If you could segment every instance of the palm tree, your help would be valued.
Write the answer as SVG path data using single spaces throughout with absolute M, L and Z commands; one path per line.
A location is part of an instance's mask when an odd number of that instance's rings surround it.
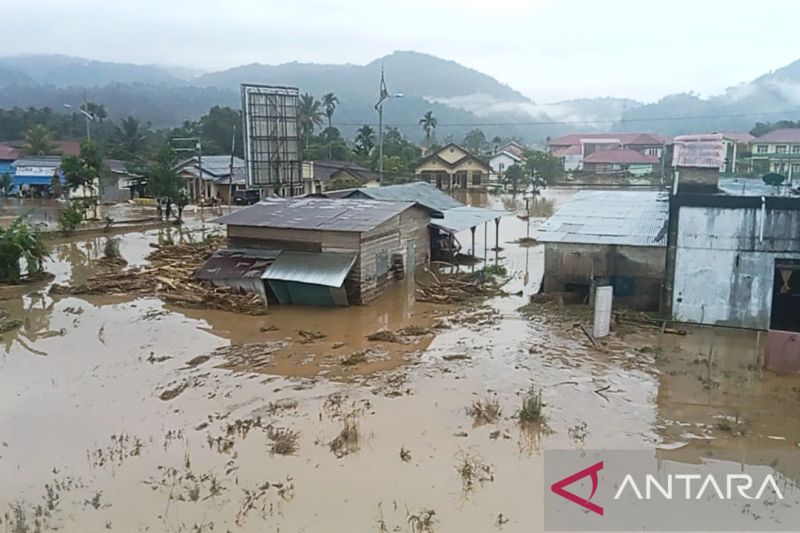
M 363 125 L 358 129 L 355 141 L 357 149 L 357 152 L 363 155 L 368 156 L 374 146 L 374 129 L 368 125 Z
M 139 121 L 130 115 L 128 118 L 122 120 L 119 127 L 116 130 L 116 135 L 117 141 L 125 151 L 132 156 L 138 155 L 145 148 L 145 137 L 141 130 L 141 126 Z
M 47 127 L 41 124 L 36 124 L 28 129 L 25 135 L 25 150 L 26 155 L 46 155 L 54 153 L 57 148 L 52 139 L 51 134 Z
M 333 92 L 329 92 L 324 94 L 322 98 L 322 104 L 324 108 L 324 112 L 327 118 L 328 122 L 328 128 L 332 127 L 332 117 L 339 102 L 338 98 L 335 96 Z
M 418 121 L 425 133 L 426 145 L 430 147 L 431 140 L 434 136 L 435 130 L 438 124 L 438 120 L 433 116 L 432 111 L 427 111 L 423 117 L 423 118 Z
M 322 124 L 323 113 L 321 109 L 321 102 L 317 100 L 309 93 L 304 93 L 300 98 L 298 112 L 298 118 L 301 134 L 304 139 L 306 148 L 309 145 L 310 137 L 313 133 L 314 129 Z

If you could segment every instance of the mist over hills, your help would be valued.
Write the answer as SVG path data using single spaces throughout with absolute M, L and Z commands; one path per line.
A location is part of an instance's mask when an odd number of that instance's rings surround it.
M 373 124 L 378 120 L 374 109 L 382 65 L 390 91 L 405 94 L 385 105 L 385 123 L 398 126 L 409 137 L 417 141 L 423 136 L 417 120 L 431 109 L 441 125 L 436 130 L 440 140 L 451 138 L 459 141 L 468 130 L 478 126 L 488 135 L 518 136 L 531 143 L 569 131 L 652 131 L 670 135 L 691 131 L 749 130 L 757 120 L 797 119 L 800 114 L 800 61 L 727 89 L 723 94 L 705 98 L 692 93 L 669 95 L 651 104 L 613 97 L 576 99 L 542 105 L 494 78 L 453 61 L 418 52 L 398 51 L 364 65 L 344 64 L 287 63 L 279 65 L 250 64 L 219 71 L 202 73 L 179 67 L 104 62 L 60 55 L 0 57 L 0 107 L 48 106 L 60 111 L 64 103 L 76 104 L 88 100 L 103 104 L 112 119 L 133 115 L 157 128 L 174 126 L 202 115 L 213 105 L 240 106 L 239 85 L 244 82 L 295 86 L 318 97 L 327 92 L 334 92 L 340 100 L 333 122 L 349 137 L 360 124 Z

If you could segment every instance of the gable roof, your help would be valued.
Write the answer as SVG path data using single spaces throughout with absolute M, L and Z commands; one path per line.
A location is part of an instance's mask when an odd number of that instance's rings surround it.
M 524 147 L 515 141 L 512 141 L 500 147 L 496 150 L 496 154 L 505 152 L 519 159 L 522 159 L 524 152 Z
M 417 181 L 412 183 L 377 187 L 358 188 L 326 193 L 327 196 L 345 198 L 366 198 L 383 201 L 391 201 L 414 202 L 431 210 L 440 212 L 446 210 L 464 206 L 445 192 L 426 182 Z
M 584 163 L 615 164 L 656 164 L 661 160 L 656 156 L 646 155 L 634 150 L 599 150 L 583 158 Z
M 572 145 L 560 148 L 557 148 L 552 151 L 552 155 L 555 157 L 562 157 L 570 155 L 581 155 L 582 153 L 580 145 Z
M 669 205 L 669 198 L 667 193 L 655 191 L 614 191 L 582 190 L 539 227 L 539 241 L 584 244 L 594 244 L 665 247 Z
M 479 164 L 487 173 L 491 171 L 490 167 L 484 162 L 470 153 L 462 147 L 454 143 L 448 143 L 437 151 L 427 156 L 420 159 L 417 164 L 417 168 L 430 161 L 435 159 L 441 162 L 446 168 L 455 168 L 467 160 L 471 160 Z M 465 156 L 451 163 L 439 156 L 439 154 L 450 148 L 454 148 L 463 152 Z
M 216 219 L 211 222 L 239 226 L 355 232 L 367 232 L 395 216 L 417 205 L 412 202 L 396 202 L 356 199 L 307 198 L 269 198 L 251 206 Z
M 20 148 L 3 143 L 0 146 L 0 160 L 12 161 L 18 159 L 22 155 L 22 151 Z
M 494 160 L 496 158 L 500 156 L 506 156 L 517 162 L 523 161 L 521 155 L 517 155 L 509 151 L 505 150 L 502 150 L 495 153 L 491 156 L 490 160 Z
M 769 142 L 776 143 L 774 142 L 782 143 L 800 143 L 800 128 L 785 128 L 772 131 L 765 134 L 754 139 L 753 142 Z
M 313 171 L 313 179 L 320 181 L 330 181 L 335 174 L 339 172 L 346 172 L 356 178 L 365 183 L 371 181 L 378 181 L 380 177 L 378 173 L 362 166 L 351 162 L 323 160 L 324 161 L 310 161 Z
M 47 156 L 28 156 L 15 160 L 11 165 L 16 168 L 21 167 L 31 167 L 54 168 L 59 168 L 62 162 L 61 156 L 45 155 Z
M 722 134 L 724 139 L 730 140 L 734 141 L 738 143 L 747 143 L 751 142 L 755 138 L 752 134 L 745 132 L 723 132 Z

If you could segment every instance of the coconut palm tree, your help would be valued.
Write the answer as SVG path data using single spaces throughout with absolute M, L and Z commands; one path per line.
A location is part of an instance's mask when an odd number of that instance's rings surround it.
M 338 97 L 337 98 L 333 92 L 329 92 L 324 94 L 322 98 L 322 104 L 324 108 L 324 112 L 327 118 L 328 122 L 328 128 L 332 127 L 332 117 L 339 102 Z
M 430 146 L 431 140 L 435 134 L 435 130 L 438 124 L 438 120 L 434 117 L 432 111 L 427 111 L 423 117 L 423 118 L 418 121 L 425 133 L 426 146 Z
M 47 127 L 41 124 L 35 124 L 25 132 L 25 146 L 24 150 L 27 155 L 46 155 L 55 153 L 57 148 L 52 139 L 51 133 Z
M 121 119 L 120 126 L 116 128 L 115 135 L 116 141 L 125 152 L 131 156 L 136 156 L 145 148 L 146 140 L 141 128 L 140 122 L 130 115 L 127 119 Z
M 315 98 L 309 93 L 305 93 L 300 96 L 298 111 L 298 118 L 301 134 L 307 148 L 310 141 L 310 137 L 313 133 L 314 129 L 322 124 L 323 111 L 321 109 L 321 102 Z
M 363 155 L 368 156 L 374 146 L 374 129 L 368 125 L 363 125 L 358 129 L 355 141 L 357 152 Z

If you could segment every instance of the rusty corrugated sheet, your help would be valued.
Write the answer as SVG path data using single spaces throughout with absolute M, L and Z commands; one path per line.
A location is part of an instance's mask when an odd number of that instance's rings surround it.
M 800 372 L 800 333 L 775 330 L 770 330 L 767 334 L 764 356 L 764 368 L 770 370 L 781 373 L 791 373 Z

